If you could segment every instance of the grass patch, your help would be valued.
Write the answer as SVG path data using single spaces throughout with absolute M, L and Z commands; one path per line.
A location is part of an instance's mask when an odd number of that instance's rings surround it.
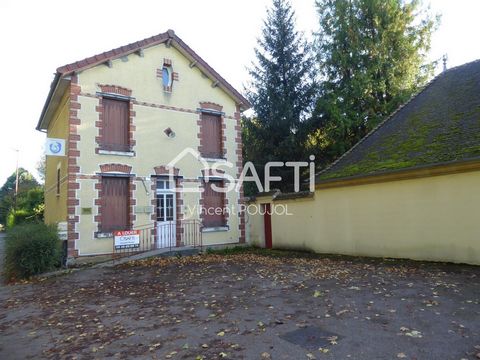
M 207 248 L 206 254 L 225 255 L 250 254 L 272 257 L 283 258 L 320 258 L 322 255 L 307 251 L 292 250 L 280 249 L 269 249 L 252 246 L 235 246 L 231 247 L 220 249 Z

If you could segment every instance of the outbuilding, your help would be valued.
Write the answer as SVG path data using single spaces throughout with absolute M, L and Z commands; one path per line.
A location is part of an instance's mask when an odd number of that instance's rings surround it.
M 288 216 L 271 211 L 263 215 L 249 215 L 247 222 L 251 242 L 263 246 L 271 244 L 274 248 L 289 248 L 309 250 L 322 253 L 401 258 L 480 264 L 480 60 L 442 72 L 419 93 L 401 107 L 334 163 L 316 176 L 315 193 L 273 196 L 259 196 L 253 201 L 262 209 L 280 204 L 288 208 Z

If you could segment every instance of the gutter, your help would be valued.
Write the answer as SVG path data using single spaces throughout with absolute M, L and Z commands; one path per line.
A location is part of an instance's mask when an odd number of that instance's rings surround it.
M 401 169 L 384 171 L 368 174 L 362 174 L 338 178 L 334 178 L 317 181 L 315 183 L 315 188 L 324 186 L 329 187 L 355 185 L 386 181 L 404 180 L 414 178 L 448 174 L 453 173 L 480 170 L 480 157 L 476 157 L 459 161 L 455 160 L 431 164 L 419 165 L 412 167 Z

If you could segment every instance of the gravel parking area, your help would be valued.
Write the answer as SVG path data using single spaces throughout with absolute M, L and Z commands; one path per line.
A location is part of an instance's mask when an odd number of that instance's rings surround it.
M 473 266 L 339 257 L 325 257 L 276 251 L 247 250 L 231 254 L 214 254 L 177 258 L 159 258 L 144 260 L 114 268 L 80 270 L 71 274 L 36 282 L 2 287 L 0 291 L 0 359 L 6 359 L 166 359 L 414 359 L 476 359 L 480 350 L 480 268 Z

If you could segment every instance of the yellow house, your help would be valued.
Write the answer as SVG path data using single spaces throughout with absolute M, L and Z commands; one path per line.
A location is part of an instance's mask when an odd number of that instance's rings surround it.
M 421 91 L 328 168 L 316 176 L 315 193 L 284 194 L 257 197 L 253 203 L 258 209 L 250 209 L 247 219 L 247 235 L 251 243 L 267 247 L 304 249 L 324 253 L 400 258 L 467 263 L 480 265 L 480 60 L 444 71 Z
M 200 235 L 204 245 L 245 242 L 245 218 L 236 211 L 212 213 L 203 210 L 212 207 L 230 208 L 243 202 L 243 190 L 225 192 L 212 191 L 212 186 L 225 187 L 229 179 L 238 179 L 242 164 L 240 113 L 249 107 L 248 101 L 175 34 L 171 29 L 164 33 L 58 68 L 36 129 L 46 132 L 48 138 L 63 139 L 66 144 L 66 156 L 47 156 L 45 187 L 45 222 L 56 223 L 67 231 L 68 257 L 87 256 L 111 253 L 114 249 L 113 236 L 115 231 L 142 229 L 142 234 L 149 234 L 147 246 L 158 247 L 188 245 Z M 226 165 L 214 176 L 208 176 L 212 164 Z

